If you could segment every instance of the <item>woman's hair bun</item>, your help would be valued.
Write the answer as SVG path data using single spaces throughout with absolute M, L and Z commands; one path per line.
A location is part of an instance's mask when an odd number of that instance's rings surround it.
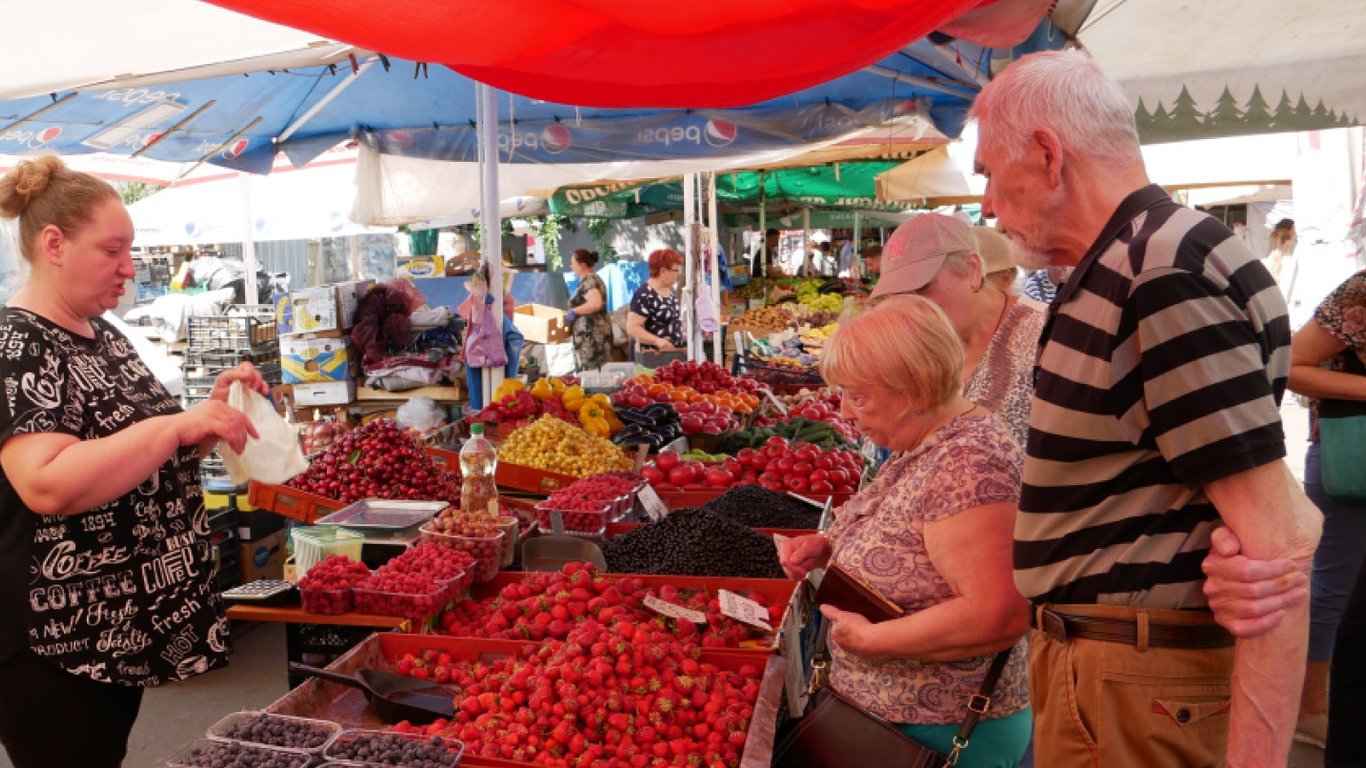
M 0 214 L 7 218 L 18 217 L 26 211 L 33 200 L 44 193 L 48 188 L 53 176 L 65 167 L 61 160 L 54 155 L 44 155 L 34 160 L 21 163 L 0 178 Z

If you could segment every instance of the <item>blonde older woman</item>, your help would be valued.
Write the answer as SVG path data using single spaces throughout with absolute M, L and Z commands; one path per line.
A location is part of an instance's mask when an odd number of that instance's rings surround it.
M 1046 315 L 987 279 L 989 272 L 1002 271 L 1010 246 L 1003 236 L 985 228 L 974 228 L 953 217 L 924 213 L 899 226 L 888 241 L 882 255 L 882 275 L 871 295 L 873 299 L 912 294 L 924 295 L 943 309 L 964 345 L 965 362 L 962 383 L 964 396 L 997 414 L 1007 424 L 1013 437 L 1023 448 L 1027 434 L 1034 358 Z
M 871 438 L 894 451 L 873 482 L 841 508 L 828 534 L 792 538 L 780 545 L 780 559 L 789 576 L 797 578 L 834 560 L 905 610 L 904 617 L 877 623 L 826 605 L 821 611 L 831 620 L 832 687 L 868 710 L 896 724 L 919 742 L 948 753 L 969 697 L 978 692 L 993 653 L 1016 644 L 1027 628 L 1027 606 L 1013 584 L 1011 547 L 1023 455 L 999 419 L 961 394 L 962 345 L 944 312 L 923 297 L 892 299 L 849 322 L 827 344 L 821 369 L 827 382 L 843 390 L 842 410 Z M 1016 648 L 1000 681 L 986 720 L 981 721 L 958 765 L 967 768 L 1001 768 L 1015 765 L 1025 749 L 1031 729 L 1023 650 Z

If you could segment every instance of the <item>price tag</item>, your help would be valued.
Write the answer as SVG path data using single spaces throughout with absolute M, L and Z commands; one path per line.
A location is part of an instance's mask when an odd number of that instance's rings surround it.
M 780 401 L 776 397 L 770 389 L 765 388 L 761 390 L 767 399 L 778 411 L 784 417 L 788 415 L 788 408 Z
M 772 631 L 772 627 L 768 622 L 768 610 L 756 602 L 722 588 L 719 592 L 719 598 L 722 614 L 747 624 L 761 628 L 768 631 Z
M 646 485 L 640 489 L 638 496 L 647 517 L 652 523 L 663 519 L 668 513 L 667 505 L 660 498 L 652 486 Z
M 644 605 L 659 614 L 673 618 L 685 620 L 695 624 L 705 625 L 707 621 L 706 613 L 685 608 L 676 604 L 668 602 L 648 594 L 643 601 Z

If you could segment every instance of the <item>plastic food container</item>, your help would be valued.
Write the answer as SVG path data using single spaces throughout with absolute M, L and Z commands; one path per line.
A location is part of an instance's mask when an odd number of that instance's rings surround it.
M 300 586 L 300 592 L 302 608 L 305 612 L 323 615 L 337 615 L 346 613 L 354 610 L 355 600 L 352 588 L 325 589 L 315 588 L 310 589 Z
M 501 530 L 489 537 L 470 537 L 441 533 L 424 526 L 422 532 L 424 540 L 431 541 L 467 552 L 475 559 L 473 579 L 477 583 L 484 583 L 496 577 L 500 569 L 505 532 Z
M 311 567 L 331 555 L 341 555 L 358 562 L 362 561 L 363 535 L 346 529 L 328 526 L 294 528 L 292 535 L 294 556 L 297 569 L 297 578 L 302 579 Z
M 261 711 L 245 711 L 227 715 L 208 729 L 207 734 L 211 740 L 230 741 L 320 755 L 326 745 L 344 729 L 338 724 L 330 721 L 274 714 Z M 261 736 L 244 731 L 257 721 L 283 725 L 288 728 L 306 733 L 309 737 L 301 740 L 301 746 L 287 747 L 265 741 L 271 736 Z
M 219 765 L 263 765 L 272 760 L 286 768 L 305 768 L 312 763 L 312 754 L 305 751 L 274 748 L 251 744 L 209 739 L 201 739 L 184 746 L 168 759 L 166 765 L 172 768 L 213 768 Z
M 337 765 L 354 766 L 396 766 L 401 764 L 384 761 L 377 757 L 347 757 L 356 742 L 367 739 L 400 740 L 434 743 L 446 748 L 446 754 L 450 754 L 449 762 L 443 760 L 442 764 L 454 767 L 459 766 L 463 755 L 464 747 L 462 742 L 445 737 L 361 729 L 349 729 L 342 732 L 327 745 L 323 753 L 324 758 Z
M 503 527 L 504 537 L 502 541 L 501 555 L 499 564 L 501 569 L 505 569 L 511 566 L 515 559 L 516 550 L 520 525 L 517 517 L 499 517 L 499 522 Z
M 561 509 L 557 510 L 547 505 L 543 502 L 536 505 L 538 527 L 545 532 L 554 532 L 552 512 L 558 511 L 562 519 L 565 532 L 571 534 L 599 532 L 604 528 L 607 522 L 616 520 L 614 516 L 618 505 L 615 500 L 601 501 L 598 508 L 589 510 L 578 509 L 574 510 Z
M 358 586 L 353 589 L 356 612 L 395 616 L 418 620 L 423 620 L 434 616 L 459 595 L 467 585 L 465 576 L 439 583 L 430 591 L 422 593 L 403 593 L 369 589 Z

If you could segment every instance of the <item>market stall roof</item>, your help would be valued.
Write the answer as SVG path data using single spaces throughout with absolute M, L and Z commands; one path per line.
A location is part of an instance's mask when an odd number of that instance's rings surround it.
M 1366 4 L 1358 0 L 1321 0 L 1307 5 L 1266 0 L 1204 0 L 1195 4 L 1186 0 L 1063 0 L 1053 16 L 1061 28 L 1074 35 L 1119 81 L 1136 108 L 1140 135 L 1144 143 L 1207 137 L 1339 127 L 1366 119 L 1366 92 L 1361 74 L 1366 71 Z
M 390 0 L 379 15 L 367 0 L 312 0 L 285 4 L 273 0 L 214 0 L 224 7 L 398 56 L 444 63 L 468 76 L 510 92 L 541 99 L 598 107 L 734 107 L 753 104 L 839 78 L 894 54 L 908 43 L 944 26 L 956 36 L 982 40 L 996 47 L 1009 47 L 1027 38 L 1052 4 L 1047 0 L 905 0 L 873 3 L 854 0 L 693 0 L 683 3 L 623 3 L 618 0 L 542 0 L 532 6 L 464 0 Z

